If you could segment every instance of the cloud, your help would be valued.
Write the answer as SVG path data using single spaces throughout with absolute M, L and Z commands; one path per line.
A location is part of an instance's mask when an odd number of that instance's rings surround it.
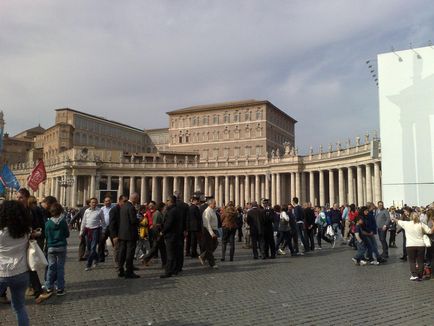
M 377 90 L 364 63 L 369 58 L 375 58 L 377 53 L 389 51 L 392 44 L 397 48 L 407 48 L 412 41 L 415 47 L 432 38 L 434 6 L 430 1 L 346 1 L 342 0 L 310 1 L 119 1 L 15 1 L 9 0 L 0 2 L 0 66 L 2 73 L 0 79 L 1 108 L 5 113 L 8 131 L 14 134 L 39 122 L 46 128 L 53 123 L 55 108 L 70 107 L 123 122 L 141 128 L 168 127 L 167 111 L 191 105 L 250 98 L 267 99 L 298 120 L 296 139 L 302 153 L 311 144 L 317 146 L 363 133 L 367 130 L 378 129 Z

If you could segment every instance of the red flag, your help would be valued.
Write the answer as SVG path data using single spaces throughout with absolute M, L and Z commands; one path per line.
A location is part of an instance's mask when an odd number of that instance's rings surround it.
M 27 180 L 28 187 L 30 187 L 33 191 L 37 191 L 39 184 L 47 179 L 46 171 L 44 165 L 43 160 L 39 160 L 38 164 L 35 167 L 32 171 Z

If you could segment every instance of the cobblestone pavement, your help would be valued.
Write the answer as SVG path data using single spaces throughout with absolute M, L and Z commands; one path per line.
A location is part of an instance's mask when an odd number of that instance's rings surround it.
M 347 246 L 337 245 L 335 249 L 328 248 L 300 257 L 279 256 L 276 260 L 253 260 L 249 250 L 242 249 L 238 242 L 234 262 L 219 262 L 219 270 L 214 270 L 200 265 L 196 259 L 186 258 L 184 271 L 181 276 L 163 280 L 159 278 L 160 272 L 158 261 L 149 267 L 140 267 L 141 278 L 136 280 L 118 279 L 112 266 L 112 255 L 106 262 L 90 272 L 84 272 L 84 262 L 77 262 L 77 233 L 73 231 L 66 266 L 66 295 L 62 297 L 54 296 L 38 307 L 28 298 L 27 305 L 32 325 L 194 325 L 394 325 L 434 325 L 434 281 L 414 282 L 409 281 L 409 266 L 398 259 L 402 249 L 390 249 L 390 258 L 387 264 L 378 266 L 354 266 L 351 260 L 354 251 Z M 0 325 L 15 325 L 15 319 L 9 307 L 0 305 Z M 215 256 L 220 259 L 220 245 Z

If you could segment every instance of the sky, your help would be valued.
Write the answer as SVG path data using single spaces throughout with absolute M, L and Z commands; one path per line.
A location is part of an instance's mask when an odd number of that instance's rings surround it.
M 268 100 L 298 121 L 296 128 L 296 145 L 301 153 L 306 153 L 311 145 L 316 152 L 321 144 L 326 148 L 340 140 L 344 145 L 348 138 L 354 139 L 379 130 L 378 90 L 366 63 L 380 53 L 423 46 L 434 40 L 434 2 L 429 0 L 343 0 L 233 1 L 95 0 L 60 1 L 56 0 L 0 0 L 0 109 L 5 113 L 5 130 L 12 135 L 39 124 L 46 128 L 54 125 L 55 109 L 68 107 L 144 129 L 168 127 L 168 111 L 195 105 L 250 99 Z

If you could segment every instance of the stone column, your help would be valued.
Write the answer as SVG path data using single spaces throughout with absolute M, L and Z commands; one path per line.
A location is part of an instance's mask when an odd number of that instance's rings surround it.
M 272 189 L 271 202 L 273 205 L 277 203 L 276 188 L 277 190 L 276 183 L 276 174 L 272 172 L 271 177 L 272 178 L 271 183 Z
M 224 205 L 226 206 L 228 203 L 230 199 L 229 198 L 230 193 L 229 192 L 229 177 L 226 175 L 224 179 L 225 184 L 224 187 L 225 191 L 224 198 Z
M 344 192 L 345 194 L 344 187 L 344 172 L 342 168 L 339 168 L 338 173 L 338 180 L 339 186 L 338 184 L 339 190 L 339 204 L 341 205 L 346 204 Z
M 269 176 L 267 173 L 265 176 L 264 174 L 265 190 L 265 196 L 263 197 L 270 199 L 270 183 Z M 275 202 L 273 201 L 270 202 L 273 203 L 273 206 Z
M 281 175 L 282 174 L 278 173 L 276 175 L 276 189 L 277 187 L 276 194 L 276 202 L 278 205 L 282 205 L 281 192 L 282 194 L 281 187 Z
M 324 176 L 324 172 L 325 171 L 321 170 L 319 172 L 319 196 L 320 206 L 324 206 L 325 204 L 325 193 Z
M 296 180 L 295 182 L 296 177 L 296 173 L 291 173 L 290 188 L 291 186 L 291 193 L 290 198 L 291 196 L 291 202 L 293 197 L 296 197 Z
M 141 204 L 144 204 L 146 201 L 146 196 L 145 189 L 146 179 L 143 175 L 141 178 L 140 191 L 140 200 Z
M 307 194 L 306 187 L 306 174 L 304 172 L 300 172 L 301 183 L 301 187 L 300 202 L 304 203 L 305 202 L 307 201 L 307 197 L 306 192 Z
M 97 196 L 95 195 L 96 189 L 96 177 L 97 176 L 93 175 L 91 177 L 90 192 L 90 196 L 93 197 Z
M 194 187 L 193 191 L 195 192 L 200 191 L 199 186 L 199 178 L 200 177 L 196 176 L 194 178 L 194 184 L 193 189 Z
M 72 207 L 76 207 L 77 205 L 77 187 L 78 177 L 75 175 L 73 175 L 73 181 L 71 195 L 71 205 Z
M 158 201 L 157 190 L 157 178 L 158 177 L 154 176 L 152 178 L 152 184 L 151 189 L 152 187 L 151 193 L 152 191 L 151 200 L 157 201 L 156 202 Z
M 235 206 L 240 205 L 240 190 L 239 177 L 237 174 L 235 177 Z
M 301 199 L 301 185 L 300 172 L 296 172 L 295 175 L 296 176 L 295 181 L 295 187 L 296 187 L 295 191 L 296 195 L 299 199 L 300 200 L 300 204 L 302 204 Z
M 179 192 L 179 185 L 178 182 L 179 184 L 178 180 L 179 181 L 177 176 L 174 176 L 173 179 L 173 189 L 172 193 Z
M 229 199 L 230 201 L 234 201 L 234 181 L 232 177 L 229 177 Z
M 107 190 L 112 190 L 112 187 L 111 176 L 107 176 Z
M 187 176 L 184 177 L 183 194 L 184 202 L 188 202 L 190 198 L 188 183 L 188 181 L 189 181 Z
M 121 176 L 119 176 L 118 192 L 118 197 L 122 195 L 124 195 L 123 182 L 123 177 Z
M 354 180 L 352 167 L 348 167 L 348 204 L 356 204 L 354 198 Z
M 54 196 L 55 196 L 55 178 L 53 178 L 55 177 L 51 178 L 50 183 L 50 190 L 49 195 Z
M 53 194 L 59 201 L 60 199 L 58 178 L 56 176 L 54 179 L 53 177 L 54 183 L 54 194 Z
M 260 177 L 259 175 L 255 175 L 255 199 L 259 204 L 260 202 Z
M 374 174 L 375 192 L 375 201 L 376 203 L 381 200 L 382 196 L 381 191 L 381 179 L 380 162 L 375 162 L 374 165 Z
M 250 197 L 250 183 L 249 176 L 247 175 L 245 176 L 244 187 L 244 199 L 246 203 L 249 202 L 251 202 Z
M 335 186 L 334 173 L 333 169 L 330 169 L 329 172 L 329 198 L 330 206 L 332 206 L 336 201 L 337 203 L 335 196 Z
M 314 178 L 314 173 L 315 172 L 311 171 L 309 173 L 309 201 L 313 204 L 311 205 L 315 206 L 315 195 Z
M 215 176 L 214 187 L 214 195 L 217 205 L 220 206 L 221 197 L 219 195 L 219 177 L 217 176 Z
M 219 181 L 219 192 L 218 190 L 220 201 L 220 206 L 223 206 L 223 198 L 224 200 L 223 190 L 224 184 L 223 186 L 223 181 L 222 179 L 220 183 Z
M 208 196 L 209 194 L 209 180 L 208 176 L 205 176 L 204 179 L 205 179 L 204 182 L 204 192 L 205 196 Z
M 135 177 L 133 176 L 130 177 L 129 191 L 130 195 L 135 192 Z
M 371 202 L 373 201 L 372 190 L 372 172 L 370 163 L 365 165 L 366 173 L 366 200 L 367 202 Z
M 163 176 L 162 181 L 162 201 L 165 201 L 168 197 L 168 178 L 169 177 Z
M 244 187 L 244 183 L 241 178 L 240 181 L 239 193 L 240 201 L 240 205 L 243 207 L 245 203 L 244 193 L 245 195 Z
M 363 166 L 359 165 L 357 167 L 357 205 L 360 207 L 364 205 L 363 191 L 362 176 L 362 167 Z

